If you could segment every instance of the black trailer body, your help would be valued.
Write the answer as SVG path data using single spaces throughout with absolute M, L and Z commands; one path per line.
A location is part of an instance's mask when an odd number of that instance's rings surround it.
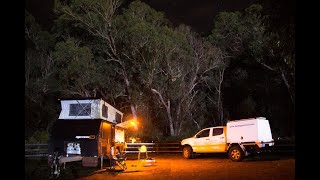
M 114 155 L 115 148 L 125 146 L 124 135 L 124 124 L 122 123 L 123 113 L 101 99 L 87 98 L 81 99 L 65 99 L 61 100 L 61 111 L 58 120 L 55 121 L 50 132 L 48 146 L 48 161 L 51 170 L 50 175 L 58 177 L 60 173 L 60 166 L 69 162 L 82 161 L 82 165 L 88 167 L 97 167 L 100 159 L 100 167 L 103 168 L 103 164 L 104 160 L 110 160 L 110 165 Z M 115 131 L 119 132 L 117 136 Z M 119 124 L 121 126 L 116 128 Z
M 106 158 L 110 157 L 111 151 L 111 147 L 114 146 L 114 142 L 115 136 L 114 132 L 115 124 L 110 123 L 104 120 L 98 119 L 86 119 L 82 120 L 57 120 L 53 126 L 51 135 L 50 136 L 48 153 L 53 154 L 56 150 L 67 157 L 76 155 L 84 157 L 102 157 Z

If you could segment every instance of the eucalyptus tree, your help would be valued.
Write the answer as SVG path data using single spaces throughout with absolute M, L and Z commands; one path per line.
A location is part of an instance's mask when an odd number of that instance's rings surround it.
M 99 39 L 101 44 L 99 51 L 104 54 L 100 58 L 108 65 L 112 67 L 117 74 L 121 76 L 122 82 L 126 87 L 125 97 L 129 100 L 133 116 L 137 117 L 137 109 L 146 110 L 148 105 L 146 99 L 150 99 L 150 94 L 158 103 L 158 107 L 153 109 L 164 110 L 171 136 L 176 136 L 180 134 L 182 127 L 184 121 L 193 121 L 196 123 L 192 117 L 193 103 L 199 90 L 199 86 L 208 76 L 208 72 L 218 69 L 221 64 L 221 51 L 205 41 L 195 34 L 188 28 L 182 27 L 175 29 L 168 23 L 163 14 L 156 11 L 141 1 L 135 1 L 130 4 L 128 8 L 117 14 L 119 5 L 119 1 L 113 0 L 108 1 L 96 0 L 92 1 L 82 0 L 77 1 L 73 1 L 69 4 L 59 4 L 58 9 L 63 13 L 61 18 L 70 19 L 75 22 L 75 24 Z
M 263 9 L 261 5 L 254 4 L 247 8 L 246 8 L 244 12 L 223 12 L 219 13 L 215 20 L 215 25 L 209 40 L 214 44 L 222 48 L 231 58 L 245 57 L 254 61 L 251 61 L 257 63 L 262 67 L 269 71 L 271 73 L 276 73 L 288 90 L 288 93 L 293 105 L 295 104 L 294 101 L 295 94 L 294 89 L 295 84 L 294 80 L 295 68 L 294 70 L 295 62 L 295 57 L 294 48 L 288 48 L 291 50 L 289 51 L 284 50 L 286 42 L 281 42 L 278 32 L 268 32 L 268 16 L 263 14 Z
M 25 79 L 26 97 L 32 99 L 30 100 L 34 102 L 38 102 L 41 95 L 48 93 L 50 89 L 49 90 L 48 80 L 53 70 L 52 48 L 53 48 L 55 43 L 55 39 L 53 35 L 46 31 L 42 30 L 39 24 L 37 24 L 33 16 L 26 11 L 25 12 L 25 39 L 26 43 L 25 54 Z
M 88 47 L 81 47 L 79 42 L 74 39 L 69 39 L 64 42 L 58 42 L 55 47 L 53 55 L 55 62 L 55 72 L 54 77 L 57 82 L 58 87 L 57 87 L 64 97 L 65 96 L 92 97 L 96 96 L 95 94 L 97 90 L 96 89 L 95 82 L 98 81 L 96 74 L 96 68 L 93 62 L 93 55 Z
M 106 66 L 112 66 L 114 70 L 122 80 L 124 84 L 125 91 L 125 95 L 131 105 L 130 105 L 133 116 L 135 119 L 137 117 L 135 103 L 132 99 L 131 80 L 129 76 L 128 68 L 125 61 L 123 53 L 117 49 L 116 45 L 115 32 L 118 30 L 113 29 L 113 22 L 117 13 L 118 9 L 121 4 L 120 0 L 77 0 L 73 1 L 69 1 L 68 3 L 57 1 L 56 11 L 62 13 L 60 18 L 70 20 L 74 22 L 73 26 L 79 27 L 88 32 L 92 36 L 98 38 L 101 44 L 103 45 L 99 45 L 100 51 L 103 55 L 99 57 L 106 63 Z M 123 95 L 123 91 L 120 90 L 119 94 Z
M 194 121 L 196 126 L 197 122 L 192 117 L 192 111 L 194 110 L 193 103 L 198 91 L 196 90 L 199 84 L 202 83 L 207 74 L 210 70 L 214 70 L 221 65 L 221 52 L 192 32 L 188 27 L 184 26 L 174 29 L 165 18 L 163 14 L 154 10 L 147 5 L 139 1 L 135 1 L 130 4 L 128 8 L 124 10 L 122 15 L 117 16 L 114 22 L 114 32 L 118 49 L 122 52 L 127 66 L 129 65 L 131 74 L 135 80 L 132 80 L 138 89 L 134 89 L 138 94 L 132 97 L 136 98 L 136 102 L 140 102 L 144 99 L 149 99 L 149 96 L 153 94 L 152 98 L 158 101 L 158 106 L 159 110 L 163 109 L 166 117 L 171 136 L 176 136 L 180 134 L 182 127 L 184 121 Z M 141 107 L 147 104 L 140 103 Z
M 32 135 L 36 130 L 45 130 L 50 121 L 54 119 L 57 110 L 53 104 L 54 100 L 52 100 L 52 94 L 56 93 L 54 89 L 51 86 L 51 77 L 53 73 L 54 69 L 54 63 L 52 55 L 52 50 L 56 41 L 55 37 L 49 32 L 42 29 L 33 16 L 29 12 L 25 11 L 25 82 L 25 130 L 26 136 Z

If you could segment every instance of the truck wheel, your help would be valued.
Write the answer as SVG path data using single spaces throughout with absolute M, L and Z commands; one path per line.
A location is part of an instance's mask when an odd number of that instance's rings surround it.
M 185 159 L 189 159 L 193 158 L 193 151 L 191 147 L 189 146 L 185 146 L 183 149 L 183 156 Z
M 238 146 L 234 146 L 230 148 L 228 152 L 228 154 L 229 158 L 233 161 L 238 161 L 236 162 L 242 161 L 242 160 L 244 157 L 244 153 L 242 149 Z

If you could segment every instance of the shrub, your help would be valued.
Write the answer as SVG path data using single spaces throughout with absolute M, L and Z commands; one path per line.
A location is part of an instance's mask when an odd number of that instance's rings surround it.
M 43 143 L 47 143 L 48 141 L 48 132 L 43 130 L 41 131 L 35 131 L 33 135 L 26 140 L 26 143 L 31 144 L 35 144 L 39 143 L 39 144 Z

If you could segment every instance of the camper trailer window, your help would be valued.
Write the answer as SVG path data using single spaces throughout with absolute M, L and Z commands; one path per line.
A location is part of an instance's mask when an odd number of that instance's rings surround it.
M 116 113 L 116 121 L 117 123 L 121 123 L 121 115 L 118 113 Z
M 91 103 L 82 103 L 80 104 L 70 104 L 70 107 L 69 116 L 90 116 L 91 114 Z
M 104 104 L 103 103 L 102 110 L 102 116 L 106 118 L 108 118 L 108 107 Z

